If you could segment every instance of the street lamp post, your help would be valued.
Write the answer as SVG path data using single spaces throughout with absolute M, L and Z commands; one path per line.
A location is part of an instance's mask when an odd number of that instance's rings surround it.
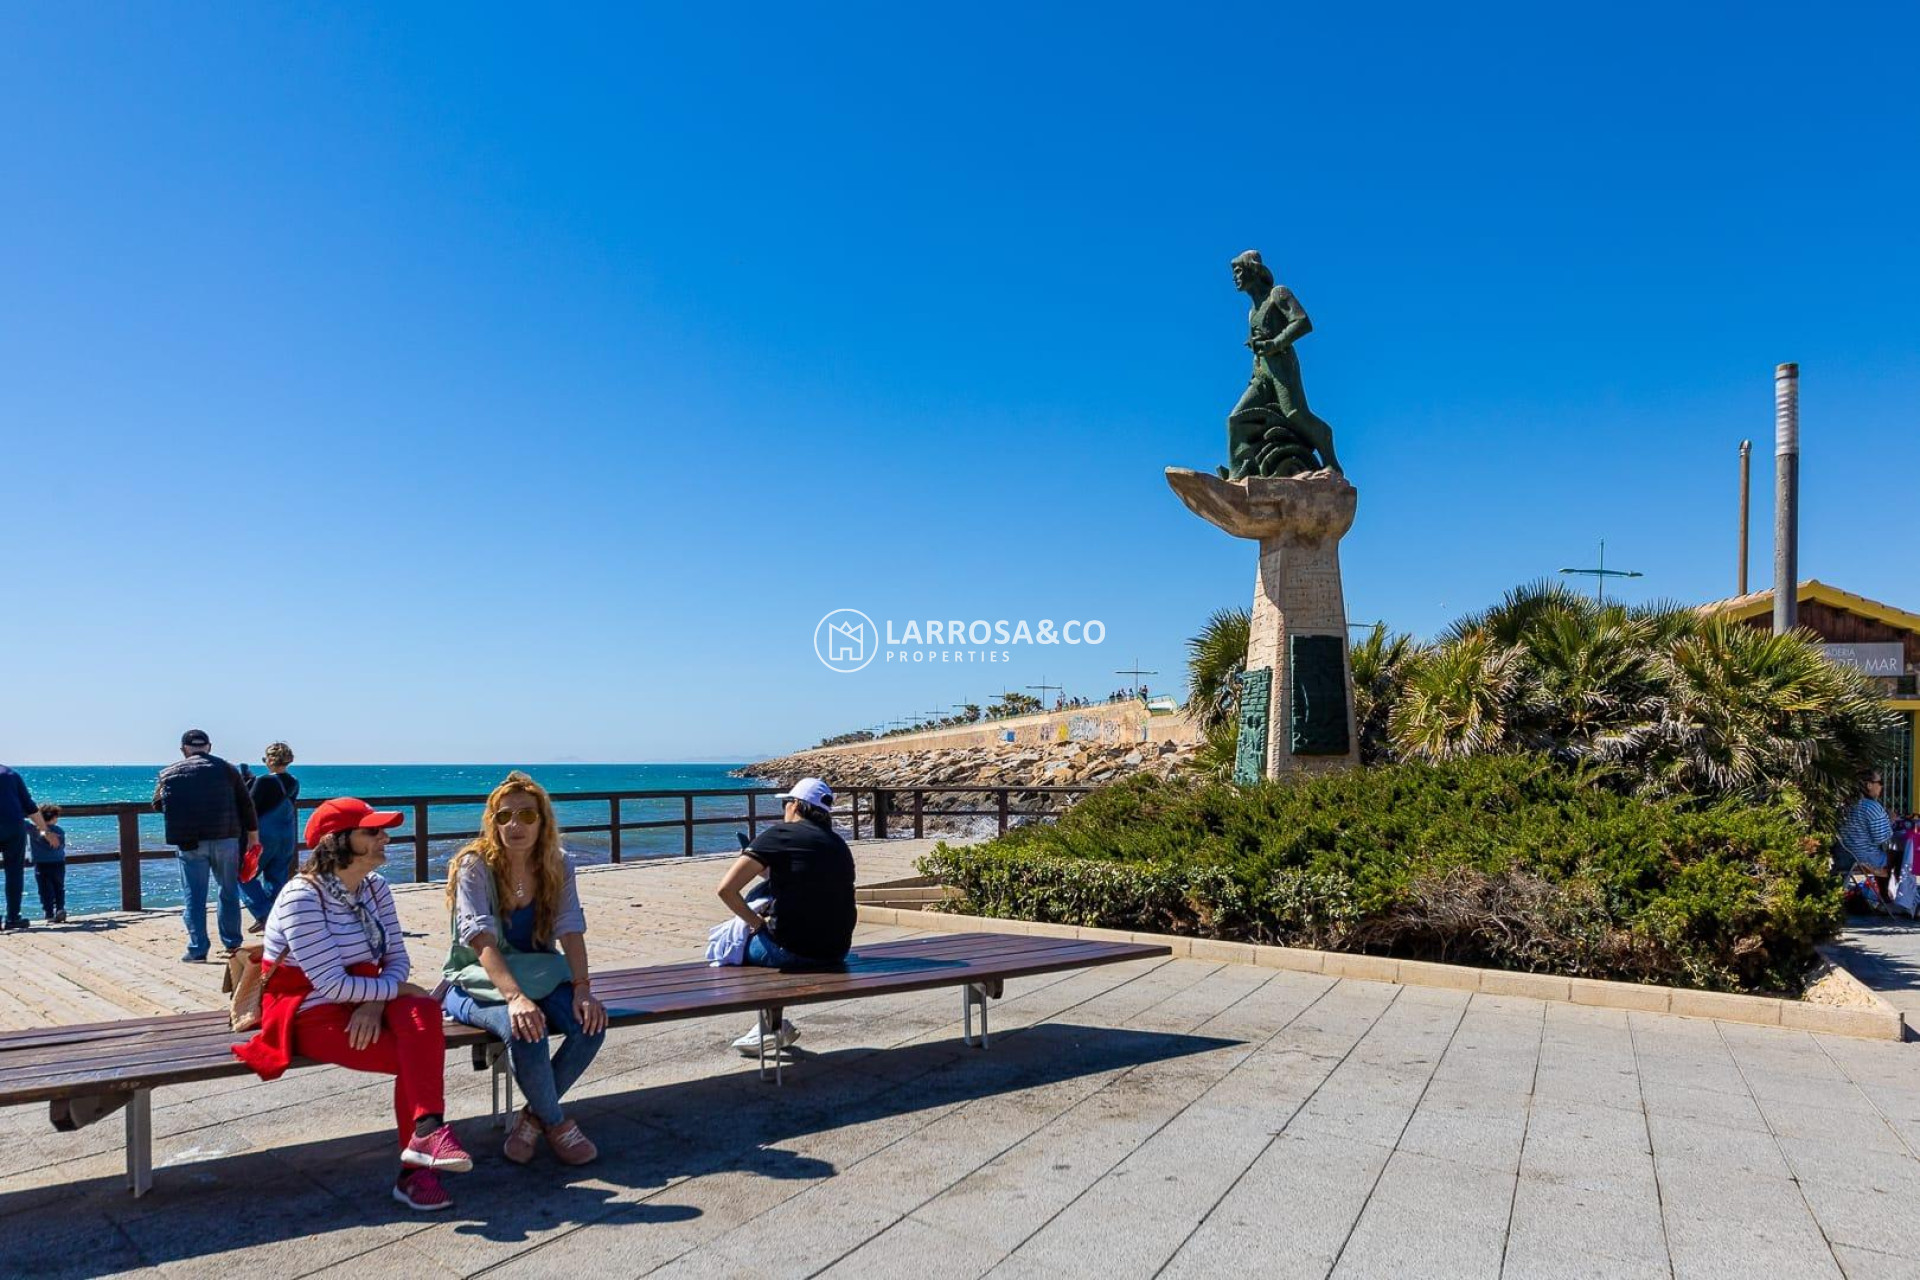
M 1605 566 L 1605 540 L 1601 539 L 1599 546 L 1599 565 L 1595 568 L 1562 568 L 1558 571 L 1562 574 L 1593 576 L 1596 580 L 1596 595 L 1597 603 L 1604 604 L 1604 580 L 1609 577 L 1628 578 L 1639 578 L 1645 575 L 1638 571 L 1609 570 Z

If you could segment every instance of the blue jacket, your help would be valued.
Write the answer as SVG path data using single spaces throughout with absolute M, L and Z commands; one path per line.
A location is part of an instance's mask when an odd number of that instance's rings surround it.
M 28 838 L 31 863 L 36 866 L 64 865 L 66 858 L 65 831 L 59 824 L 49 824 L 48 831 L 61 836 L 61 844 L 56 848 L 29 823 L 23 823 Z
M 0 764 L 0 830 L 10 830 L 27 819 L 27 815 L 37 809 L 23 779 L 9 767 Z

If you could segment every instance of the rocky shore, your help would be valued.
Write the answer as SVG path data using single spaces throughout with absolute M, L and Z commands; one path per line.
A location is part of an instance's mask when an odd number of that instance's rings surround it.
M 788 783 L 802 776 L 819 776 L 837 788 L 859 787 L 906 788 L 926 786 L 1047 787 L 1098 786 L 1138 772 L 1168 777 L 1191 758 L 1193 747 L 1168 743 L 1110 744 L 1070 742 L 1039 745 L 1015 744 L 864 754 L 822 749 L 757 762 L 738 771 L 743 776 Z M 925 813 L 982 808 L 980 796 L 959 792 L 926 796 Z M 1021 810 L 1051 809 L 1042 795 L 1014 798 Z M 954 823 L 937 823 L 934 828 L 944 833 L 957 829 Z
M 1137 771 L 1167 776 L 1191 755 L 1192 748 L 1171 743 L 1107 744 L 1069 742 L 1040 745 L 1015 744 L 855 755 L 826 748 L 758 762 L 738 771 L 742 776 L 786 782 L 800 776 L 820 776 L 836 787 L 906 787 L 942 785 L 1027 786 L 1097 785 Z

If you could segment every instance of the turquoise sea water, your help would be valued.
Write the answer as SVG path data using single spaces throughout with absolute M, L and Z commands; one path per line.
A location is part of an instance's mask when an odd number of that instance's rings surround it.
M 729 776 L 730 764 L 580 764 L 521 766 L 498 764 L 414 765 L 296 765 L 290 770 L 301 782 L 302 822 L 311 803 L 333 796 L 375 797 L 485 795 L 514 767 L 522 768 L 553 793 L 595 791 L 745 789 L 767 784 Z M 150 801 L 159 763 L 152 766 L 16 766 L 38 802 L 68 805 Z M 70 866 L 68 873 L 68 910 L 73 915 L 120 909 L 118 867 L 110 863 Z M 117 825 L 113 817 L 63 817 L 72 854 L 111 853 L 118 848 Z M 143 906 L 177 906 L 182 902 L 177 861 L 170 857 L 142 863 Z M 683 853 L 685 837 L 679 827 L 622 832 L 622 859 Z M 479 825 L 480 807 L 438 805 L 430 813 L 430 831 L 472 831 Z M 681 800 L 623 801 L 622 822 L 679 819 L 684 812 Z M 582 863 L 608 860 L 608 835 L 601 831 L 567 837 L 567 847 Z M 604 801 L 559 804 L 561 825 L 608 822 L 608 806 Z M 696 851 L 723 851 L 737 847 L 733 824 L 696 827 Z M 745 813 L 743 798 L 712 797 L 696 799 L 696 817 Z M 385 874 L 394 881 L 412 880 L 414 861 L 411 845 L 395 845 Z M 437 879 L 461 841 L 430 838 L 430 876 Z M 141 820 L 142 847 L 150 851 L 166 849 L 160 815 L 148 813 Z M 23 913 L 36 920 L 41 913 L 29 871 Z M 406 824 L 396 829 L 397 836 L 412 833 L 411 809 Z M 761 802 L 762 811 L 774 810 L 772 802 Z

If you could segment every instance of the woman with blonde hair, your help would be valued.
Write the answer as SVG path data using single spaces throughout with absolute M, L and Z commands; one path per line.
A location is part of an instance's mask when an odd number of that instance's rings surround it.
M 452 917 L 453 943 L 444 970 L 449 986 L 443 999 L 448 1014 L 460 1022 L 486 1030 L 506 1044 L 512 1069 L 527 1102 L 509 1131 L 503 1154 L 516 1164 L 530 1161 L 543 1134 L 556 1159 L 573 1166 L 594 1160 L 597 1148 L 561 1110 L 560 1100 L 597 1054 L 605 1035 L 606 1011 L 592 993 L 584 935 L 585 921 L 570 860 L 562 849 L 552 803 L 546 791 L 527 774 L 515 770 L 488 796 L 480 836 L 459 851 L 448 871 L 448 904 Z M 554 1031 L 566 1037 L 561 1047 L 549 1057 L 547 1036 Z

